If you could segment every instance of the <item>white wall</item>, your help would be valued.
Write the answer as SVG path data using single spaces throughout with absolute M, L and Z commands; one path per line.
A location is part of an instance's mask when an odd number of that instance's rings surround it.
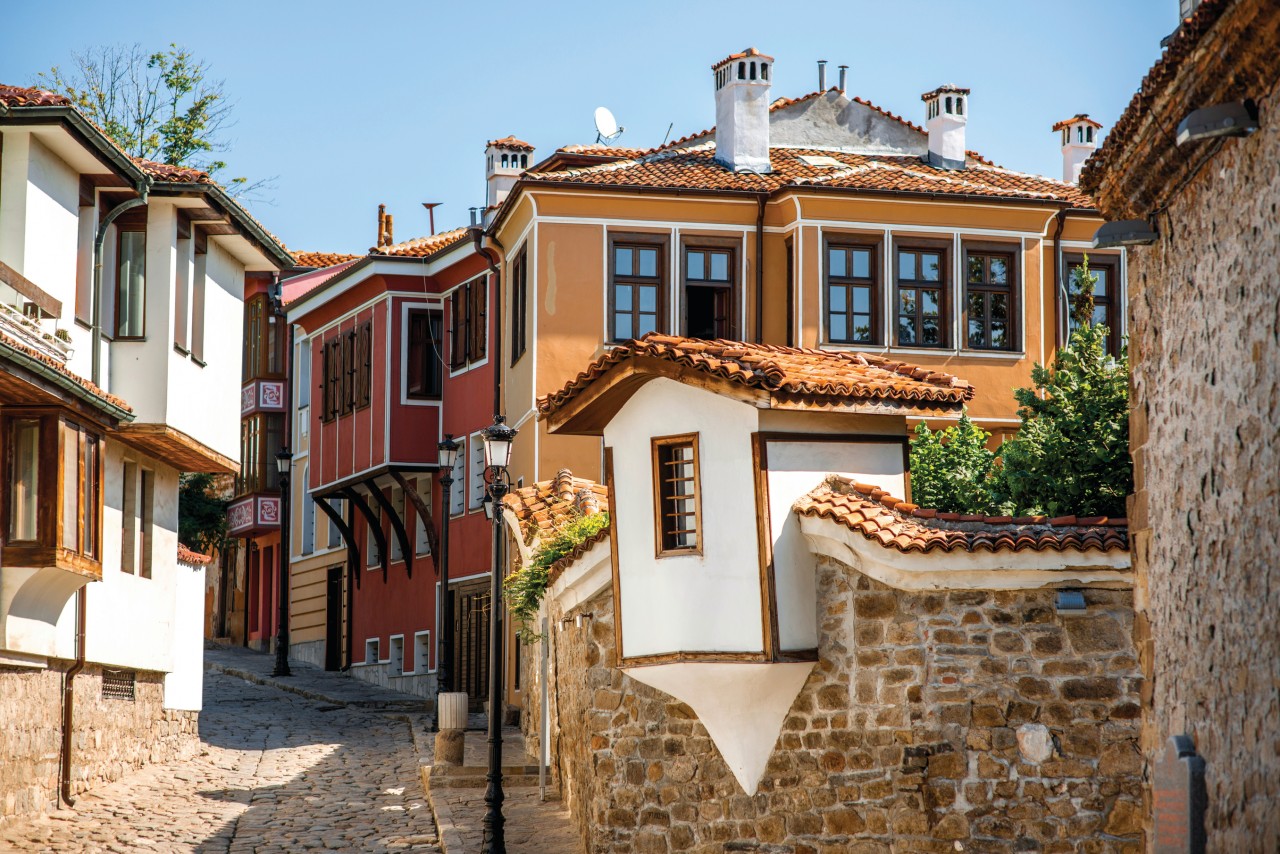
M 116 666 L 167 672 L 174 668 L 175 627 L 177 528 L 177 471 L 118 443 L 106 441 L 102 551 L 103 579 L 87 587 L 86 657 L 91 661 Z M 149 547 L 152 551 L 152 578 L 121 572 L 123 484 L 123 464 L 127 459 L 155 472 L 154 499 L 154 535 Z M 66 607 L 59 622 L 59 657 L 74 657 L 74 599 Z M 183 629 L 200 634 L 202 623 L 198 620 Z
M 169 709 L 198 710 L 202 708 L 203 662 L 203 623 L 205 596 L 206 570 L 204 566 L 177 563 L 175 567 L 174 604 L 173 670 L 164 676 L 164 707 Z
M 209 238 L 206 260 L 204 367 L 180 358 L 171 389 L 171 424 L 233 460 L 239 458 L 240 402 L 244 313 L 244 268 L 241 262 L 219 245 L 216 238 Z
M 613 448 L 617 530 L 624 655 L 628 657 L 677 651 L 760 652 L 763 646 L 751 435 L 756 429 L 757 411 L 751 406 L 660 377 L 643 385 L 614 417 L 605 430 L 605 444 Z M 655 558 L 653 487 L 651 437 L 698 432 L 703 543 L 701 555 Z
M 779 627 L 779 648 L 783 650 L 815 649 L 818 645 L 816 610 L 816 560 L 800 530 L 799 522 L 791 508 L 795 501 L 821 483 L 827 474 L 840 474 L 858 482 L 874 484 L 897 496 L 905 495 L 903 447 L 899 442 L 770 442 L 767 447 L 769 506 Z
M 19 271 L 23 272 L 26 249 L 26 203 L 28 191 L 28 171 L 29 155 L 32 139 L 30 133 L 18 131 L 6 131 L 3 135 L 3 151 L 0 155 L 0 260 Z
M 152 199 L 147 206 L 144 340 L 116 340 L 111 344 L 110 380 L 109 390 L 129 402 L 139 423 L 165 423 L 167 419 L 170 363 L 179 357 L 172 349 L 173 286 L 176 263 L 176 211 L 172 204 L 160 199 Z M 103 294 L 114 293 L 117 267 L 103 265 Z M 108 334 L 114 334 L 114 323 L 103 327 Z
M 27 217 L 23 266 L 20 273 L 63 303 L 62 327 L 71 325 L 74 309 L 77 255 L 79 180 L 78 173 L 33 137 L 30 146 L 30 157 L 28 169 Z

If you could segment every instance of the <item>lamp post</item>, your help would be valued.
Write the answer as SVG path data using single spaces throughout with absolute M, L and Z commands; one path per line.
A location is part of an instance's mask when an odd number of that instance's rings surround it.
M 513 441 L 518 431 L 507 425 L 502 415 L 495 415 L 494 423 L 483 431 L 486 479 L 490 501 L 485 513 L 492 519 L 494 541 L 490 604 L 490 662 L 488 736 L 488 769 L 485 799 L 486 813 L 483 822 L 482 854 L 505 854 L 502 777 L 502 724 L 505 706 L 505 671 L 502 588 L 506 565 L 505 552 L 506 539 L 503 529 L 503 500 L 509 489 L 508 469 Z
M 291 452 L 287 447 L 283 447 L 275 454 L 279 475 L 280 501 L 280 543 L 277 549 L 279 556 L 279 566 L 278 621 L 276 639 L 276 658 L 272 676 L 291 676 L 288 660 L 289 632 L 288 626 L 289 606 L 288 572 L 290 543 L 290 507 L 289 498 L 290 484 Z
M 453 691 L 451 670 L 452 658 L 452 605 L 449 593 L 449 530 L 451 495 L 454 468 L 459 450 L 459 444 L 450 434 L 446 434 L 444 440 L 438 443 L 438 458 L 443 507 L 440 543 L 440 566 L 441 626 L 437 626 L 438 648 L 436 701 L 431 724 L 431 732 L 438 732 L 440 694 Z

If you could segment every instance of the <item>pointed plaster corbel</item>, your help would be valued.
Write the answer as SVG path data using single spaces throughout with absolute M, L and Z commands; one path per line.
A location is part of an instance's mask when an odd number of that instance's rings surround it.
M 780 734 L 786 716 L 816 663 L 680 662 L 669 664 L 627 668 L 623 671 L 635 680 L 664 692 L 689 705 L 697 715 L 730 769 L 747 795 L 754 795 Z

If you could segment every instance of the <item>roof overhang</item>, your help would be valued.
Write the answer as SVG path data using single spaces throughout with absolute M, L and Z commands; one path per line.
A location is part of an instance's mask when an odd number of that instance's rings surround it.
M 0 363 L 4 368 L 0 373 L 0 398 L 4 403 L 39 406 L 68 406 L 111 428 L 134 419 L 133 412 L 80 383 L 73 377 L 36 357 L 9 345 L 0 337 Z
M 612 366 L 580 392 L 552 411 L 542 416 L 550 433 L 570 435 L 603 435 L 605 427 L 642 385 L 654 379 L 662 377 L 737 400 L 759 409 L 843 414 L 935 416 L 960 413 L 964 403 L 914 401 L 907 403 L 886 399 L 839 398 L 778 392 L 749 387 L 686 365 L 655 357 L 634 355 Z
M 162 461 L 183 472 L 219 473 L 236 474 L 241 470 L 238 462 L 218 452 L 183 432 L 163 423 L 134 423 L 120 426 L 116 434 L 121 441 Z
M 298 298 L 286 305 L 287 320 L 291 323 L 298 323 L 303 316 L 329 301 L 353 289 L 368 278 L 377 275 L 412 275 L 427 276 L 436 275 L 475 251 L 473 242 L 469 240 L 452 244 L 428 256 L 401 256 L 369 255 L 365 256 Z
M 284 247 L 258 223 L 216 183 L 206 182 L 156 182 L 152 183 L 151 194 L 157 197 L 175 197 L 198 198 L 209 211 L 219 216 L 207 222 L 220 222 L 230 225 L 226 232 L 213 231 L 212 234 L 225 233 L 241 237 L 258 253 L 271 269 L 285 269 L 294 266 L 294 260 Z M 193 219 L 193 223 L 200 224 L 201 220 Z
M 800 514 L 797 519 L 812 554 L 833 559 L 893 588 L 908 591 L 969 589 L 996 590 L 1015 590 L 1082 586 L 1128 588 L 1134 584 L 1130 553 L 1122 550 L 1087 550 L 955 551 L 906 554 L 885 546 L 831 519 Z
M 345 478 L 324 483 L 309 492 L 313 498 L 342 497 L 346 491 L 359 487 L 369 488 L 368 484 L 383 478 L 394 481 L 394 474 L 414 474 L 437 471 L 439 467 L 438 463 L 404 463 L 384 464 Z
M 60 126 L 101 164 L 117 174 L 128 179 L 136 190 L 152 181 L 144 171 L 104 133 L 90 122 L 75 108 L 68 106 L 37 106 L 7 107 L 0 103 L 0 123 L 8 127 L 30 126 L 34 129 L 53 125 Z M 42 134 L 41 141 L 78 169 L 84 165 L 75 153 L 62 150 L 56 143 L 50 144 Z

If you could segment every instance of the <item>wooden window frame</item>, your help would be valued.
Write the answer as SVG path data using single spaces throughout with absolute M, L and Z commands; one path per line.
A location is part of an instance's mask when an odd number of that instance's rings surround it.
M 848 346 L 871 347 L 883 346 L 884 339 L 882 253 L 882 240 L 868 236 L 859 235 L 835 236 L 826 238 L 823 248 L 823 315 L 821 319 L 824 340 L 829 343 Z M 846 309 L 844 313 L 848 330 L 852 331 L 854 314 L 852 297 L 854 289 L 867 287 L 870 291 L 871 336 L 869 341 L 860 341 L 850 338 L 837 339 L 831 335 L 831 293 L 833 286 L 846 289 Z M 832 250 L 841 250 L 849 253 L 848 275 L 833 278 L 830 267 L 830 255 Z M 852 275 L 852 251 L 868 251 L 870 258 L 870 276 L 865 278 Z
M 934 350 L 952 349 L 952 291 L 954 287 L 952 280 L 952 257 L 953 245 L 951 241 L 923 238 L 898 238 L 893 241 L 892 261 L 893 275 L 893 299 L 891 320 L 892 346 L 896 348 Z M 940 276 L 937 285 L 922 279 L 913 279 L 906 282 L 906 289 L 917 291 L 917 307 L 915 318 L 916 342 L 904 343 L 899 338 L 899 323 L 901 298 L 904 282 L 902 278 L 900 257 L 902 252 L 921 253 L 937 253 L 940 257 Z M 937 290 L 939 294 L 939 321 L 940 341 L 936 344 L 921 343 L 922 328 L 920 305 L 918 294 L 919 290 Z
M 147 235 L 145 207 L 140 214 L 132 211 L 123 215 L 115 222 L 116 234 L 114 305 L 114 313 L 112 325 L 112 340 L 129 341 L 146 341 L 147 313 L 146 307 L 147 299 Z M 120 321 L 121 291 L 120 270 L 123 236 L 128 233 L 143 234 L 142 253 L 143 268 L 142 273 L 142 313 L 141 332 L 137 335 L 123 335 L 120 331 Z
M 510 363 L 513 367 L 527 351 L 528 291 L 527 249 L 522 248 L 511 263 L 511 358 Z
M 656 282 L 657 290 L 655 331 L 663 334 L 667 330 L 669 263 L 669 235 L 665 234 L 622 232 L 609 232 L 607 244 L 607 312 L 606 342 L 617 343 L 626 340 L 617 336 L 616 290 L 619 284 L 627 284 L 634 288 Z M 653 277 L 627 276 L 620 283 L 616 269 L 616 252 L 617 248 L 657 249 L 657 275 Z M 637 328 L 639 314 L 637 294 L 633 293 L 631 316 L 633 333 Z
M 742 244 L 740 239 L 697 235 L 682 238 L 679 257 L 679 297 L 681 334 L 688 337 L 688 288 L 697 287 L 727 291 L 726 325 L 724 339 L 736 340 L 741 336 L 739 319 L 741 312 L 740 256 Z M 708 280 L 690 280 L 688 276 L 688 257 L 690 252 L 727 252 L 729 256 L 729 278 L 727 283 L 721 284 Z
M 4 485 L 0 500 L 0 532 L 6 541 L 0 553 L 0 565 L 17 567 L 53 566 L 101 576 L 103 509 L 106 447 L 103 432 L 62 410 L 47 408 L 7 408 L 0 420 L 0 445 L 4 450 L 0 471 Z M 10 540 L 11 512 L 10 488 L 15 481 L 15 451 L 12 433 L 16 422 L 36 421 L 37 451 L 36 480 L 36 539 Z M 76 435 L 74 486 L 76 490 L 76 519 L 65 519 L 66 460 L 64 443 L 69 439 L 63 425 Z M 93 464 L 92 508 L 84 507 L 87 466 L 89 462 Z M 75 527 L 76 548 L 64 546 L 65 527 L 69 523 Z M 91 512 L 93 521 L 89 542 L 85 541 L 85 520 Z M 91 462 L 87 460 L 86 448 L 90 437 L 96 449 Z
M 688 433 L 651 438 L 651 458 L 653 478 L 655 558 L 703 554 L 703 532 L 701 508 L 699 433 Z M 663 491 L 662 450 L 672 446 L 691 446 L 693 454 L 693 479 L 694 529 L 695 547 L 667 548 L 665 544 L 667 533 L 663 508 L 666 497 Z
M 404 385 L 406 398 L 414 400 L 442 400 L 445 365 L 441 351 L 444 323 L 443 312 L 436 308 L 413 308 L 408 310 Z M 410 383 L 410 368 L 417 362 L 422 384 L 416 386 Z M 415 321 L 425 324 L 426 339 L 415 343 Z
M 1118 356 L 1122 339 L 1119 296 L 1120 286 L 1120 269 L 1119 256 L 1108 254 L 1089 254 L 1089 266 L 1091 271 L 1095 268 L 1106 268 L 1110 286 L 1104 303 L 1100 303 L 1105 307 L 1108 328 L 1107 353 L 1113 356 Z M 1072 269 L 1083 261 L 1085 253 L 1063 253 L 1063 279 L 1067 301 L 1063 308 L 1066 315 L 1062 328 L 1066 328 L 1069 339 L 1071 328 L 1070 278 Z M 1100 305 L 1095 297 L 1095 306 Z
M 961 301 L 961 349 L 983 352 L 1000 353 L 1017 353 L 1022 351 L 1020 315 L 1021 307 L 1021 280 L 1019 273 L 1020 246 L 1008 243 L 972 241 L 963 241 L 961 249 L 962 256 L 963 294 Z M 1008 298 L 1006 337 L 1009 343 L 1006 347 L 974 346 L 969 341 L 969 298 L 971 291 L 986 294 L 1006 293 Z M 990 260 L 994 257 L 1000 257 L 1006 260 L 1007 284 L 1004 288 L 989 285 Z M 981 284 L 970 284 L 969 279 L 969 260 L 971 255 L 983 257 L 985 282 Z M 984 325 L 984 340 L 990 341 L 990 299 L 984 301 L 985 308 Z

